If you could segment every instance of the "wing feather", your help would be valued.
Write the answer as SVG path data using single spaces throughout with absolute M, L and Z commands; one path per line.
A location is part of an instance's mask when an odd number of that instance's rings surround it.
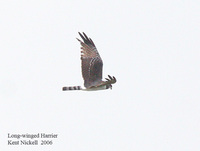
M 81 52 L 82 71 L 82 75 L 84 80 L 84 86 L 87 88 L 97 85 L 102 82 L 102 73 L 103 63 L 101 58 L 98 52 L 94 43 L 91 38 L 88 38 L 86 34 L 85 35 L 84 31 L 82 35 L 79 31 L 80 38 L 81 37 L 83 41 L 83 42 L 77 38 L 78 41 L 80 42 L 82 51 Z

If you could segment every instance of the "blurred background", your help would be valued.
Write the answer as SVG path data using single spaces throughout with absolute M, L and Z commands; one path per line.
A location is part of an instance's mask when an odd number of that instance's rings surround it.
M 133 0 L 104 0 L 100 1 L 80 0 L 25 0 L 9 0 L 0 2 L 0 122 L 1 137 L 0 148 L 5 151 L 10 150 L 38 150 L 93 151 L 131 151 L 158 150 L 167 151 L 188 150 L 199 151 L 200 133 L 200 73 L 199 69 L 200 63 L 200 47 L 199 43 L 200 27 L 200 2 L 196 0 L 172 0 L 164 1 L 154 0 L 150 1 L 144 0 L 139 1 Z M 117 81 L 112 90 L 90 92 L 80 91 L 74 91 L 62 92 L 62 86 L 83 85 L 83 81 L 81 73 L 80 43 L 75 39 L 79 37 L 78 32 L 85 32 L 94 42 L 104 62 L 103 71 L 103 77 L 107 77 L 108 74 L 116 77 Z M 7 146 L 8 133 L 17 134 L 53 133 L 58 134 L 58 138 L 54 140 L 54 144 L 49 146 Z

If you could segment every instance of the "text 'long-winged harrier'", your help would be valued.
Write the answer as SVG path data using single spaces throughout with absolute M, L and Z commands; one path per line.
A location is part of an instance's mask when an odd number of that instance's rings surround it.
M 98 52 L 96 47 L 91 38 L 88 38 L 84 31 L 82 35 L 79 31 L 80 38 L 81 37 L 83 41 L 83 42 L 77 38 L 77 39 L 80 43 L 82 47 L 80 48 L 82 49 L 81 54 L 82 72 L 82 76 L 84 80 L 84 84 L 85 88 L 81 88 L 81 86 L 73 86 L 63 87 L 62 91 L 73 90 L 84 90 L 88 91 L 95 90 L 101 90 L 108 89 L 108 88 L 112 89 L 112 84 L 116 83 L 116 78 L 113 76 L 112 78 L 109 74 L 108 77 L 110 78 L 106 78 L 105 77 L 106 81 L 102 81 L 102 74 L 103 62 Z

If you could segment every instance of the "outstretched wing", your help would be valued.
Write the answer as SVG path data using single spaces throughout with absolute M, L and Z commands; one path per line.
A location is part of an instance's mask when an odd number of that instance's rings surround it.
M 82 48 L 81 46 L 82 51 L 81 52 L 82 70 L 82 74 L 84 81 L 84 86 L 87 88 L 94 86 L 100 83 L 101 83 L 102 79 L 102 71 L 103 63 L 101 58 L 96 48 L 96 47 L 91 38 L 88 38 L 86 34 L 85 35 L 84 31 L 82 35 L 79 31 L 80 38 L 81 37 L 83 41 L 83 42 L 77 38 L 77 39 L 81 44 Z
M 108 76 L 110 78 L 106 78 L 105 77 L 106 81 L 102 81 L 101 83 L 95 86 L 92 87 L 98 87 L 102 86 L 109 85 L 109 86 L 112 90 L 112 85 L 110 85 L 116 83 L 117 80 L 116 79 L 114 76 L 112 78 L 109 74 Z

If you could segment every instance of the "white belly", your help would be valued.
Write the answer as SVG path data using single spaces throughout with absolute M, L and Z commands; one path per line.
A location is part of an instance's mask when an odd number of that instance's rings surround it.
M 84 91 L 91 91 L 104 90 L 106 89 L 106 85 L 103 86 L 90 88 L 88 89 L 81 89 Z

